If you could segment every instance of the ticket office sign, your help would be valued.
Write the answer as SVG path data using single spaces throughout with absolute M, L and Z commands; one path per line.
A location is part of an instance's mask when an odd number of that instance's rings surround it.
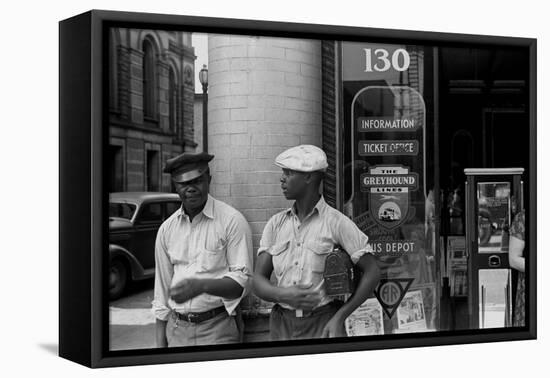
M 358 152 L 359 156 L 400 156 L 409 155 L 416 156 L 419 152 L 419 142 L 416 140 L 390 140 L 370 141 L 362 140 L 359 141 Z

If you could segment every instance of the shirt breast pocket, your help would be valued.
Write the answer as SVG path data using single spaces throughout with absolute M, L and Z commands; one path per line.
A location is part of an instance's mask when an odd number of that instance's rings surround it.
M 225 244 L 219 243 L 218 245 L 212 248 L 207 249 L 205 248 L 200 251 L 199 261 L 200 271 L 203 272 L 213 272 L 218 271 L 224 269 L 227 265 Z
M 317 241 L 315 242 L 311 242 L 306 244 L 308 252 L 309 265 L 312 271 L 319 274 L 323 274 L 324 272 L 326 259 L 328 255 L 333 249 L 333 244 L 326 242 L 321 242 Z
M 288 257 L 288 251 L 290 246 L 290 242 L 289 240 L 281 242 L 274 245 L 267 251 L 272 257 L 273 268 L 275 273 L 277 277 L 280 277 L 284 271 L 285 261 Z

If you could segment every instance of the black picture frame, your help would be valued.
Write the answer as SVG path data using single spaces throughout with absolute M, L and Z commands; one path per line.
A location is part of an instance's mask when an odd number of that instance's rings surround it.
M 94 10 L 60 22 L 60 100 L 59 104 L 60 124 L 60 183 L 59 348 L 60 356 L 90 367 L 102 367 L 290 355 L 487 342 L 535 339 L 537 335 L 536 302 L 536 138 L 536 39 L 362 28 L 168 15 Z M 169 30 L 182 29 L 195 32 L 256 35 L 315 39 L 417 44 L 424 45 L 514 47 L 524 48 L 529 57 L 529 101 L 528 105 L 529 129 L 529 191 L 528 212 L 529 234 L 527 275 L 529 287 L 526 312 L 528 326 L 524 328 L 447 331 L 348 338 L 196 347 L 191 349 L 154 349 L 119 351 L 107 351 L 108 337 L 106 323 L 108 312 L 103 293 L 104 276 L 108 266 L 104 253 L 108 229 L 105 221 L 107 188 L 104 176 L 106 164 L 103 154 L 107 133 L 104 126 L 107 103 L 106 88 L 109 80 L 106 75 L 105 56 L 107 41 L 106 28 L 114 25 L 128 27 Z

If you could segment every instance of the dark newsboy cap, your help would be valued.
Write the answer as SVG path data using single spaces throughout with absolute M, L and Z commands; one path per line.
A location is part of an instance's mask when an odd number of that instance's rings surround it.
M 200 153 L 184 153 L 173 158 L 167 160 L 163 172 L 172 174 L 172 180 L 180 183 L 190 181 L 204 174 L 208 169 L 208 162 L 212 160 L 214 156 L 201 151 Z

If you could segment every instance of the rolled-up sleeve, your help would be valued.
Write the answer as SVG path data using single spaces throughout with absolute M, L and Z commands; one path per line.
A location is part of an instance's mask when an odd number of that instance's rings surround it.
M 257 253 L 257 255 L 259 255 L 264 252 L 269 252 L 274 243 L 274 234 L 272 218 L 268 222 L 265 226 L 262 235 Z
M 168 255 L 167 250 L 165 228 L 161 226 L 157 234 L 155 245 L 155 273 L 154 296 L 152 304 L 152 310 L 156 318 L 160 320 L 167 321 L 169 317 L 171 309 L 168 305 L 168 299 L 169 291 L 173 275 L 173 266 Z
M 228 225 L 227 232 L 227 244 L 226 249 L 227 253 L 228 271 L 224 276 L 230 278 L 239 284 L 243 289 L 241 296 L 235 299 L 223 299 L 224 305 L 230 316 L 234 311 L 244 296 L 246 296 L 250 291 L 253 267 L 252 244 L 252 237 L 250 228 L 244 217 L 240 214 L 236 214 L 231 219 Z
M 337 224 L 336 234 L 338 238 L 338 242 L 345 250 L 349 254 L 353 264 L 356 264 L 363 255 L 367 253 L 373 254 L 373 250 L 368 243 L 368 238 L 357 226 L 352 220 L 344 216 L 341 216 Z

